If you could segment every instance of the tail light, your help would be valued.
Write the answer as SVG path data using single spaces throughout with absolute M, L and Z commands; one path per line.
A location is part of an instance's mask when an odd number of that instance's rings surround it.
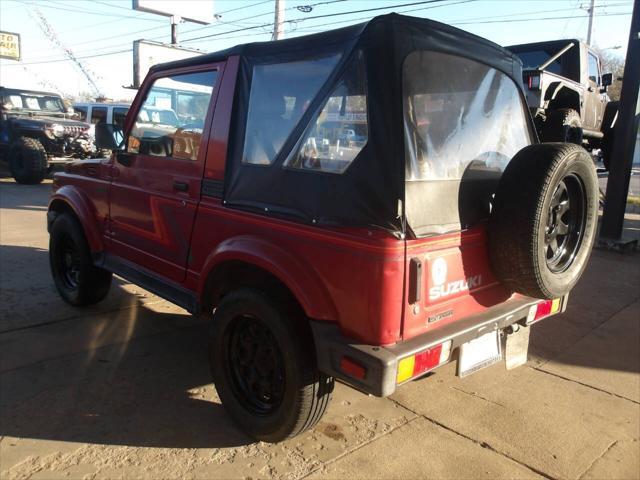
M 561 299 L 555 299 L 551 300 L 547 300 L 532 306 L 529 311 L 526 321 L 527 325 L 531 324 L 549 316 L 553 315 L 559 312 L 561 307 Z
M 536 90 L 540 89 L 540 76 L 538 75 L 532 75 L 528 77 L 528 86 L 529 90 Z
M 398 384 L 427 372 L 448 361 L 451 353 L 451 340 L 448 341 L 400 360 L 398 363 L 397 380 Z

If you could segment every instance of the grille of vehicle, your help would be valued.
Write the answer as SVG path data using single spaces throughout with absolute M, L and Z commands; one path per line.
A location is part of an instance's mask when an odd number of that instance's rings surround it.
M 75 136 L 84 133 L 88 130 L 89 127 L 77 126 L 64 126 L 64 133 L 67 135 L 71 135 Z

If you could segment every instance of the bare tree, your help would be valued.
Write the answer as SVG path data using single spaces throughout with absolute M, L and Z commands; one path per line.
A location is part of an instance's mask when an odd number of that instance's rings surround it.
M 623 76 L 625 59 L 610 49 L 602 49 L 596 46 L 593 47 L 601 58 L 601 65 L 603 73 L 613 73 L 613 84 L 608 88 L 608 93 L 612 101 L 619 101 L 622 84 L 622 81 L 617 80 Z

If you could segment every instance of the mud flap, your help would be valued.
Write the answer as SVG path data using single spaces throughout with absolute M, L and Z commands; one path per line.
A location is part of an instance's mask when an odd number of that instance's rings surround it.
M 507 370 L 511 370 L 523 365 L 527 362 L 530 332 L 530 328 L 519 325 L 515 325 L 507 329 L 512 331 L 506 335 L 505 357 L 505 365 Z

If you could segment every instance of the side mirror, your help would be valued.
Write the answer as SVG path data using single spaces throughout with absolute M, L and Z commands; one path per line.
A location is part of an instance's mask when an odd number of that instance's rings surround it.
M 613 81 L 613 74 L 611 73 L 606 73 L 602 75 L 602 86 L 605 87 L 612 85 Z
M 123 130 L 119 126 L 102 122 L 95 125 L 95 144 L 97 148 L 111 150 L 122 150 L 124 146 L 124 135 Z

